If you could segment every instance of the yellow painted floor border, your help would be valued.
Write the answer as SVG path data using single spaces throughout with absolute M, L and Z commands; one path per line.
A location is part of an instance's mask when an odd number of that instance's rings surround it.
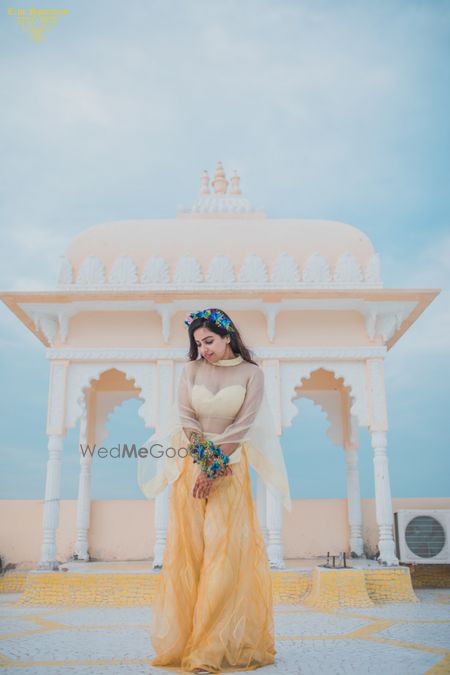
M 374 601 L 369 597 L 366 585 L 365 575 L 365 571 L 361 569 L 352 569 L 348 568 L 340 569 L 329 569 L 317 567 L 313 570 L 312 586 L 311 591 L 302 603 L 304 606 L 316 608 L 367 607 L 374 606 Z
M 17 603 L 30 606 L 146 606 L 154 600 L 159 578 L 159 572 L 151 569 L 133 569 L 132 565 L 116 571 L 90 569 L 88 565 L 78 571 L 30 571 L 26 573 L 9 573 L 4 576 L 0 592 L 23 592 Z M 413 588 L 409 568 L 404 566 L 387 568 L 361 568 L 333 569 L 318 566 L 304 570 L 271 570 L 271 574 L 274 604 L 297 604 L 325 609 L 345 607 L 369 607 L 387 602 L 418 602 Z

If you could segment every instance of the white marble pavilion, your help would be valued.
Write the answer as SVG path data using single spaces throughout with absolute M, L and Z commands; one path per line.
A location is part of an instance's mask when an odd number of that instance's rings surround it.
M 439 293 L 439 289 L 385 289 L 381 280 L 379 256 L 365 233 L 350 225 L 334 221 L 268 218 L 263 210 L 255 210 L 242 194 L 236 172 L 229 182 L 219 161 L 212 181 L 204 171 L 199 194 L 191 209 L 180 210 L 175 218 L 116 221 L 97 224 L 82 231 L 70 244 L 61 262 L 58 288 L 43 291 L 2 293 L 2 300 L 46 347 L 50 371 L 47 426 L 48 456 L 40 569 L 57 569 L 56 536 L 59 520 L 62 452 L 67 431 L 80 424 L 80 442 L 102 444 L 109 415 L 129 397 L 143 401 L 138 413 L 149 430 L 163 424 L 175 395 L 178 378 L 188 350 L 183 319 L 187 312 L 219 306 L 232 316 L 264 370 L 267 390 L 280 436 L 298 414 L 294 399 L 307 396 L 324 410 L 330 424 L 327 434 L 345 456 L 349 531 L 348 551 L 363 556 L 362 517 L 358 462 L 358 428 L 365 427 L 370 431 L 373 453 L 379 562 L 390 565 L 399 564 L 395 554 L 388 454 L 388 415 L 383 367 L 389 351 Z M 281 534 L 284 515 L 282 506 L 259 479 L 257 487 L 257 507 L 272 567 L 284 567 Z M 75 558 L 89 560 L 89 541 L 92 457 L 80 455 L 80 465 Z M 156 498 L 154 567 L 162 565 L 170 488 Z

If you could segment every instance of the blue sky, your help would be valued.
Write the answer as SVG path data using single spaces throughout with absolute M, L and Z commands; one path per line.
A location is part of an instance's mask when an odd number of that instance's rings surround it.
M 327 218 L 347 222 L 365 231 L 380 254 L 385 287 L 442 288 L 441 294 L 389 353 L 385 367 L 389 417 L 388 447 L 393 495 L 399 497 L 450 496 L 450 435 L 448 421 L 450 369 L 450 215 L 449 192 L 450 4 L 445 2 L 296 2 L 257 0 L 217 2 L 79 1 L 51 5 L 70 9 L 40 45 L 34 44 L 6 8 L 40 6 L 13 0 L 0 6 L 0 90 L 4 93 L 0 110 L 0 243 L 3 254 L 0 276 L 1 290 L 32 290 L 55 285 L 59 258 L 75 233 L 99 221 L 173 216 L 180 205 L 189 206 L 197 195 L 201 171 L 222 160 L 227 170 L 238 169 L 244 194 L 271 217 Z M 3 425 L 0 445 L 1 495 L 5 498 L 43 498 L 45 482 L 48 367 L 44 348 L 5 307 L 0 308 Z M 311 403 L 302 399 L 294 425 L 283 437 L 293 498 L 345 497 L 345 468 L 342 451 L 329 443 L 324 415 Z M 93 478 L 93 498 L 143 498 L 136 485 L 134 467 L 97 462 Z M 137 403 L 131 400 L 112 416 L 108 443 L 148 437 L 136 413 Z M 64 452 L 63 498 L 75 498 L 78 478 L 77 431 L 68 434 Z M 373 496 L 372 459 L 368 431 L 360 428 L 362 496 Z

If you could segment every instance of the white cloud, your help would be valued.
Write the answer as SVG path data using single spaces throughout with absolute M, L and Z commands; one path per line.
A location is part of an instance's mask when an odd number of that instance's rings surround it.
M 0 273 L 0 282 L 2 290 L 36 290 L 55 286 L 59 269 L 59 257 L 63 255 L 71 237 L 69 234 L 50 227 L 34 225 L 28 223 L 10 230 L 3 230 L 1 234 L 1 245 L 4 252 L 8 252 Z
M 400 284 L 389 284 L 389 286 L 416 289 L 442 289 L 438 295 L 394 346 L 388 355 L 389 365 L 389 377 L 394 380 L 398 377 L 406 378 L 419 368 L 423 371 L 431 361 L 441 358 L 445 367 L 449 362 L 450 356 L 450 234 L 445 233 L 430 242 L 414 261 L 402 259 L 396 261 L 395 272 Z

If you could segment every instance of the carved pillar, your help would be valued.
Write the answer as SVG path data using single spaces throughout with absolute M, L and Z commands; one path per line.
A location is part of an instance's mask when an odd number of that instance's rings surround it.
M 371 443 L 374 453 L 375 496 L 376 500 L 376 518 L 379 530 L 379 541 L 378 545 L 380 553 L 379 562 L 388 565 L 398 565 L 399 561 L 395 554 L 395 545 L 393 537 L 393 523 L 392 504 L 390 486 L 388 463 L 386 448 L 387 443 L 385 432 L 373 431 L 371 434 Z
M 174 396 L 175 363 L 171 360 L 160 360 L 157 364 L 157 402 L 158 410 L 157 414 L 158 424 L 162 426 L 166 422 Z M 170 485 L 166 489 L 155 498 L 155 502 L 154 523 L 156 539 L 153 554 L 153 568 L 161 568 L 163 564 L 163 557 L 166 544 L 169 506 Z
M 356 448 L 345 448 L 345 457 L 347 473 L 347 495 L 348 515 L 350 530 L 350 547 L 351 553 L 359 556 L 363 556 L 362 516 L 358 462 L 358 453 Z
M 77 534 L 74 553 L 74 558 L 87 561 L 90 559 L 88 549 L 88 538 L 90 522 L 91 494 L 91 480 L 92 458 L 91 454 L 87 451 L 86 446 L 88 444 L 92 447 L 95 441 L 93 431 L 95 428 L 95 395 L 90 388 L 86 394 L 85 407 L 80 422 L 80 444 L 84 449 L 84 454 L 80 448 L 80 468 L 78 494 L 77 509 Z
M 270 489 L 266 487 L 266 521 L 267 531 L 266 535 L 267 545 L 267 554 L 271 567 L 285 569 L 283 547 L 281 534 L 282 530 L 284 513 L 281 498 L 274 494 Z M 280 385 L 279 364 L 278 360 L 272 359 L 267 359 L 263 361 L 265 385 L 265 390 L 272 413 L 277 433 L 281 436 L 281 406 Z
M 267 507 L 267 528 L 268 532 L 267 553 L 270 565 L 273 568 L 284 569 L 285 567 L 283 552 L 283 546 L 281 536 L 283 520 L 283 506 L 280 498 L 272 492 L 270 488 L 267 488 L 267 499 L 266 503 Z
M 374 358 L 367 361 L 370 398 L 371 402 L 371 443 L 373 452 L 376 510 L 376 516 L 379 532 L 379 540 L 378 544 L 380 555 L 378 560 L 381 564 L 390 565 L 398 565 L 399 561 L 395 554 L 395 546 L 393 536 L 393 517 L 388 462 L 386 447 L 387 415 L 384 380 L 384 365 L 382 359 Z
M 41 550 L 41 558 L 37 568 L 51 570 L 58 569 L 59 565 L 57 560 L 56 545 L 56 533 L 59 523 L 61 476 L 62 454 L 64 438 L 66 433 L 65 424 L 66 385 L 68 361 L 55 361 L 50 363 L 50 373 L 48 403 L 47 430 L 48 438 L 48 455 L 43 516 L 43 538 Z
M 259 522 L 266 546 L 267 548 L 268 541 L 267 518 L 267 510 L 266 506 L 267 494 L 267 489 L 265 483 L 257 473 L 256 482 L 256 506 L 257 514 Z
M 162 568 L 163 564 L 163 560 L 166 543 L 168 521 L 169 503 L 169 499 L 171 486 L 169 486 L 155 498 L 155 511 L 154 515 L 155 535 L 155 542 L 153 556 L 153 568 Z
M 58 569 L 59 565 L 56 559 L 56 533 L 59 523 L 60 497 L 62 455 L 64 435 L 50 435 L 48 442 L 48 455 L 43 518 L 43 541 L 41 549 L 41 559 L 38 565 L 39 569 Z

